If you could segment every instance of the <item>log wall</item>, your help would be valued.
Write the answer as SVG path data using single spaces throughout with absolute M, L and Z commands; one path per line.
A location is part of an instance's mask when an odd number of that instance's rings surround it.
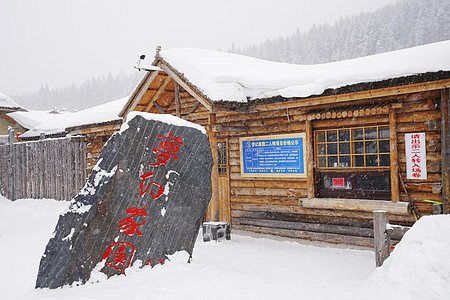
M 399 186 L 399 202 L 409 201 L 408 195 L 418 209 L 421 215 L 432 214 L 432 204 L 423 200 L 442 201 L 441 187 L 440 100 L 440 90 L 409 94 L 386 99 L 386 106 L 381 98 L 376 100 L 380 105 L 375 109 L 370 102 L 361 102 L 356 105 L 343 107 L 336 104 L 325 109 L 321 107 L 321 113 L 312 114 L 303 108 L 275 109 L 260 112 L 216 113 L 216 125 L 210 125 L 210 130 L 216 133 L 217 139 L 228 139 L 229 145 L 231 219 L 232 228 L 304 239 L 369 246 L 373 246 L 372 213 L 349 205 L 347 209 L 330 209 L 303 207 L 302 200 L 313 194 L 308 189 L 310 184 L 307 179 L 259 178 L 241 177 L 239 137 L 281 134 L 288 133 L 305 132 L 310 125 L 313 131 L 319 129 L 373 125 L 390 125 L 390 116 L 395 118 L 397 130 L 397 146 L 399 173 L 406 185 L 407 193 Z M 406 180 L 406 171 L 404 133 L 426 132 L 428 180 Z M 410 226 L 415 222 L 412 214 L 390 214 L 390 223 Z M 390 114 L 390 110 L 395 110 L 395 114 Z
M 86 143 L 79 139 L 62 138 L 60 139 L 53 139 L 0 146 L 0 191 L 2 195 L 11 200 L 26 198 L 47 198 L 61 200 L 69 200 L 75 196 L 84 185 L 86 180 Z

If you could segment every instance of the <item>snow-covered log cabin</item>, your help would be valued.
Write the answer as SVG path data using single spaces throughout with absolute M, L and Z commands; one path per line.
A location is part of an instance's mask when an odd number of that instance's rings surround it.
M 7 94 L 0 93 L 0 144 L 6 144 L 8 140 L 8 129 L 10 128 L 14 129 L 15 133 L 21 133 L 26 130 L 18 123 L 15 120 L 8 116 L 8 113 L 19 111 L 25 111 L 25 109 L 12 100 Z
M 139 67 L 147 72 L 120 114 L 124 118 L 132 111 L 172 114 L 206 127 L 212 147 L 215 164 L 213 175 L 213 195 L 206 219 L 227 221 L 235 229 L 306 239 L 366 246 L 372 246 L 372 210 L 388 210 L 391 223 L 410 225 L 420 216 L 433 213 L 433 202 L 442 202 L 444 211 L 449 213 L 449 134 L 448 113 L 450 78 L 450 40 L 408 49 L 350 60 L 318 65 L 293 65 L 266 61 L 222 52 L 194 49 L 157 50 L 154 62 L 147 65 L 142 60 Z

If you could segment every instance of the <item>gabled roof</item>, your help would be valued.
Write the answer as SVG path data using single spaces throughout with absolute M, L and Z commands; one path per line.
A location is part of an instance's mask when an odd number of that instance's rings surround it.
M 269 103 L 356 92 L 440 80 L 442 87 L 450 87 L 450 40 L 416 47 L 343 61 L 316 65 L 297 65 L 273 62 L 229 53 L 209 50 L 187 48 L 157 51 L 156 58 L 151 64 L 140 63 L 140 68 L 148 71 L 122 111 L 121 117 L 133 110 L 139 102 L 144 102 L 148 112 L 155 101 L 163 94 L 165 87 L 161 88 L 163 83 L 167 84 L 171 79 L 175 81 L 187 91 L 210 111 L 219 110 L 225 106 L 245 106 L 249 104 Z
M 0 112 L 10 112 L 20 110 L 25 110 L 24 108 L 12 100 L 9 96 L 2 93 L 0 93 Z
M 192 49 L 174 49 L 160 52 L 160 57 L 198 89 L 211 101 L 224 101 L 247 102 L 251 100 L 269 98 L 279 96 L 286 98 L 299 98 L 322 94 L 326 89 L 334 89 L 349 85 L 366 82 L 372 82 L 422 73 L 442 71 L 450 71 L 450 40 L 437 43 L 375 55 L 331 63 L 314 65 L 297 65 L 272 62 L 234 54 L 208 50 Z
M 56 136 L 65 135 L 69 127 L 93 126 L 97 126 L 101 124 L 108 124 L 112 122 L 121 122 L 121 118 L 117 115 L 126 102 L 129 97 L 125 97 L 120 99 L 103 104 L 73 113 L 66 112 L 59 114 L 55 114 L 48 111 L 40 111 L 18 112 L 9 113 L 8 115 L 21 125 L 29 130 L 20 136 L 23 138 L 30 138 L 39 137 L 42 131 L 47 136 Z

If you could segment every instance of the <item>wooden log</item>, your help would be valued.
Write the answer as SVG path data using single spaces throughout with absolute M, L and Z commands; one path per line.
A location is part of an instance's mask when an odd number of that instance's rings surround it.
M 314 165 L 313 142 L 313 132 L 312 125 L 310 121 L 306 121 L 305 123 L 306 143 L 306 163 L 307 187 L 307 197 L 310 198 L 314 198 L 315 194 L 314 173 Z
M 381 200 L 367 200 L 345 199 L 317 198 L 311 199 L 302 199 L 302 206 L 308 208 L 322 209 L 345 210 L 350 210 L 371 212 L 375 210 L 385 210 L 390 213 L 404 215 L 409 215 L 409 203 L 405 202 L 401 202 L 395 203 L 387 201 Z
M 376 267 L 380 267 L 383 263 L 385 259 L 389 256 L 389 242 L 386 233 L 386 227 L 388 223 L 387 211 L 378 210 L 373 212 L 373 221 L 374 241 L 375 255 Z
M 297 205 L 299 204 L 280 203 L 276 203 L 268 205 L 267 203 L 256 203 L 232 202 L 232 213 L 236 210 L 255 211 L 276 213 L 293 214 L 305 215 L 323 218 L 323 217 L 338 218 L 348 218 L 362 220 L 372 221 L 373 217 L 372 212 L 358 211 L 335 210 L 307 208 Z M 415 221 L 413 217 L 409 215 L 402 215 L 390 214 L 390 220 L 399 224 L 408 226 L 414 224 Z
M 258 226 L 263 227 L 275 228 L 280 229 L 286 229 L 311 232 L 329 233 L 365 237 L 373 237 L 373 230 L 370 228 L 363 228 L 352 226 L 335 225 L 315 223 L 297 222 L 292 222 L 277 220 L 258 219 L 242 218 L 233 218 L 233 224 Z
M 176 82 L 174 82 L 175 88 L 175 100 L 176 112 L 176 116 L 179 117 L 181 116 L 180 99 L 180 87 L 178 83 Z
M 233 225 L 232 229 L 248 231 L 252 232 L 280 236 L 284 237 L 295 238 L 313 241 L 319 241 L 327 243 L 338 244 L 342 244 L 358 246 L 365 247 L 373 247 L 373 239 L 369 238 L 351 236 L 347 236 L 335 234 L 323 233 L 301 231 L 281 229 L 267 228 L 255 226 L 247 225 Z
M 391 198 L 392 202 L 397 203 L 399 200 L 399 180 L 398 169 L 397 134 L 397 129 L 396 114 L 395 110 L 391 110 L 389 114 L 389 125 L 390 147 L 390 170 L 391 192 Z
M 442 172 L 442 191 L 443 213 L 448 215 L 450 212 L 450 148 L 450 126 L 449 119 L 450 115 L 449 113 L 450 93 L 448 88 L 441 90 L 441 143 L 442 143 L 441 148 Z

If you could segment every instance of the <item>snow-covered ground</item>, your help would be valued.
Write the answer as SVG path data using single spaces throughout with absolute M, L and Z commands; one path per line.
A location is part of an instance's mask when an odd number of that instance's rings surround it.
M 375 269 L 374 253 L 370 250 L 352 249 L 306 245 L 295 241 L 279 240 L 232 233 L 232 241 L 203 243 L 200 236 L 195 246 L 192 264 L 187 264 L 187 253 L 177 253 L 163 265 L 142 268 L 132 267 L 127 270 L 127 276 L 117 276 L 106 280 L 102 273 L 93 273 L 90 284 L 56 289 L 34 289 L 40 258 L 55 227 L 59 214 L 68 208 L 69 203 L 52 200 L 23 199 L 12 202 L 0 196 L 0 255 L 2 259 L 0 277 L 0 291 L 2 299 L 203 299 L 387 299 L 450 299 L 450 261 L 448 257 L 450 250 L 450 216 L 424 217 L 407 234 L 390 257 L 381 268 Z

